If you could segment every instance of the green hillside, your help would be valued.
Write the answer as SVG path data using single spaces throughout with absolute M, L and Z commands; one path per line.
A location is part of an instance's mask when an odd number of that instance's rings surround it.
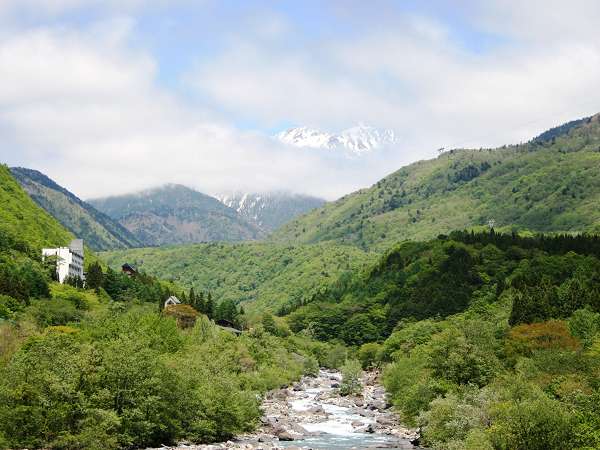
M 403 239 L 428 239 L 451 230 L 478 227 L 493 219 L 497 228 L 542 231 L 587 231 L 600 229 L 600 211 L 597 207 L 600 196 L 600 114 L 590 118 L 572 122 L 544 133 L 529 143 L 492 149 L 446 151 L 436 159 L 418 162 L 402 168 L 372 186 L 341 198 L 309 213 L 277 230 L 271 238 L 276 242 L 308 243 L 326 241 L 335 241 L 381 250 Z
M 106 252 L 101 255 L 111 266 L 117 267 L 126 262 L 136 265 L 141 269 L 160 278 L 172 279 L 182 286 L 200 291 L 211 291 L 217 301 L 254 302 L 253 308 L 258 310 L 268 307 L 272 309 L 305 301 L 344 272 L 357 269 L 371 260 L 372 256 L 352 246 L 342 246 L 331 243 L 314 245 L 294 246 L 252 242 L 248 243 L 216 243 L 164 248 L 151 248 Z
M 27 194 L 13 177 L 9 169 L 5 165 L 0 165 L 0 209 L 0 233 L 13 237 L 22 242 L 26 242 L 32 249 L 38 250 L 45 246 L 67 245 L 74 236 L 63 228 L 59 222 L 39 207 L 35 203 Z
M 96 250 L 103 250 L 141 246 L 140 242 L 124 227 L 106 215 L 100 212 L 68 191 L 40 172 L 24 168 L 11 168 L 12 174 L 19 182 L 23 188 L 37 204 L 58 220 L 65 227 L 77 236 L 84 239 L 87 245 Z

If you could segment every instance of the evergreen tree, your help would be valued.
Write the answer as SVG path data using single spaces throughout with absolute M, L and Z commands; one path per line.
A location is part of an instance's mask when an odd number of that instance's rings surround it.
M 196 298 L 193 287 L 191 287 L 189 293 L 189 304 L 196 309 L 198 309 L 197 301 Z
M 196 299 L 197 306 L 197 310 L 203 314 L 207 314 L 206 309 L 206 305 L 204 299 L 204 294 L 201 290 Z
M 267 313 L 263 315 L 262 322 L 263 327 L 266 332 L 275 335 L 279 334 L 278 333 L 278 329 L 276 325 L 275 321 L 272 315 L 268 313 Z
M 209 318 L 213 318 L 214 314 L 215 306 L 212 298 L 212 294 L 208 291 L 205 307 L 205 313 Z
M 93 262 L 88 268 L 86 280 L 86 284 L 89 289 L 93 289 L 97 291 L 102 286 L 104 275 L 102 268 L 98 262 Z

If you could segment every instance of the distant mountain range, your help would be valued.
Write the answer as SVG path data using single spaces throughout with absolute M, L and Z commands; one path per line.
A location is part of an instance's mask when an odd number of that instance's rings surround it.
M 218 194 L 214 196 L 227 206 L 234 209 L 246 219 L 256 224 L 264 231 L 270 232 L 293 219 L 315 208 L 322 206 L 326 201 L 315 197 L 284 192 L 248 193 L 237 192 L 228 194 Z
M 13 176 L 35 202 L 76 236 L 84 239 L 86 244 L 94 250 L 104 250 L 122 248 L 140 247 L 142 243 L 125 228 L 117 222 L 80 199 L 39 171 L 19 167 L 15 167 L 10 169 Z
M 286 144 L 298 147 L 343 151 L 352 156 L 359 156 L 364 155 L 374 150 L 387 146 L 395 144 L 398 142 L 396 135 L 392 130 L 384 130 L 364 125 L 361 125 L 347 129 L 337 134 L 306 127 L 302 127 L 292 128 L 277 134 L 276 138 L 280 141 Z
M 266 233 L 255 224 L 245 219 L 235 210 L 223 204 L 215 198 L 181 185 L 170 184 L 161 187 L 125 195 L 89 200 L 90 204 L 119 222 L 146 246 L 155 246 L 214 241 L 237 241 L 261 239 Z
M 218 199 L 184 186 L 172 184 L 132 194 L 83 201 L 39 171 L 18 167 L 9 169 L 13 176 L 34 201 L 76 236 L 84 239 L 89 248 L 102 251 L 114 249 L 218 241 L 237 241 L 261 239 L 283 224 L 315 208 L 323 205 L 326 201 L 313 197 L 281 192 L 255 194 L 249 193 L 222 194 Z

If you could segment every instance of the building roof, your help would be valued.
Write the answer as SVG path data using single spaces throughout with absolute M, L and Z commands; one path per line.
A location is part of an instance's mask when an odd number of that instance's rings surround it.
M 84 255 L 84 248 L 83 239 L 76 239 L 72 240 L 69 246 L 69 249 L 73 252 L 78 254 L 82 256 Z
M 122 265 L 122 270 L 126 270 L 136 272 L 136 271 L 135 267 L 134 267 L 128 263 L 126 263 Z
M 165 303 L 170 302 L 177 304 L 181 304 L 181 301 L 175 296 L 170 296 L 165 302 Z

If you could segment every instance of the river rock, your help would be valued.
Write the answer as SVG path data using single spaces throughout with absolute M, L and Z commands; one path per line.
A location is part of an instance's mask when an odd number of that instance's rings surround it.
M 393 426 L 396 424 L 396 420 L 388 415 L 382 415 L 376 418 L 376 422 L 381 425 L 388 426 Z
M 295 439 L 293 435 L 292 437 L 292 434 L 286 431 L 285 431 L 278 433 L 277 436 L 280 441 L 294 441 Z

